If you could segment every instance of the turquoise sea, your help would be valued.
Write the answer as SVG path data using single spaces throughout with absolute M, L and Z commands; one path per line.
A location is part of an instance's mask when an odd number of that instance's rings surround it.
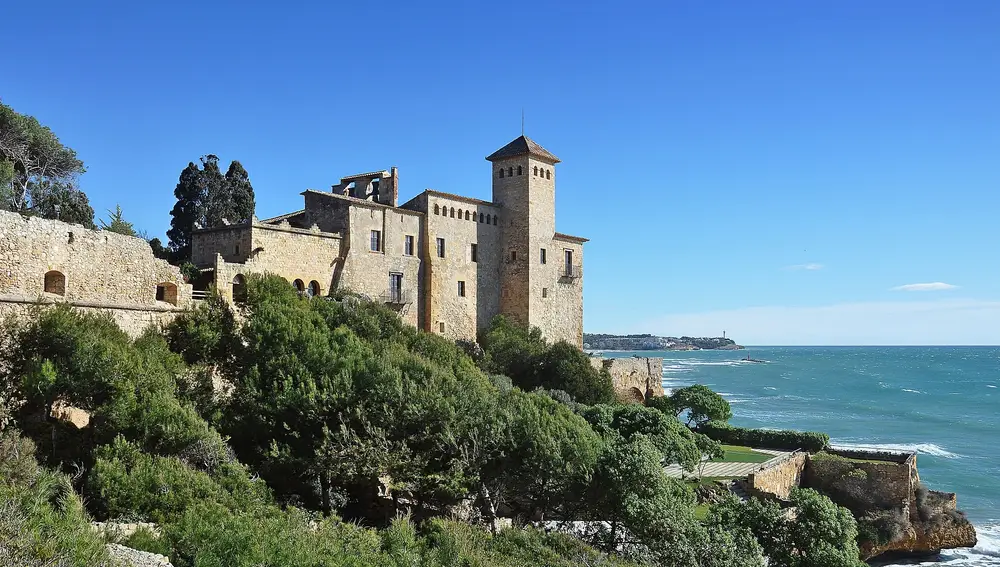
M 978 529 L 979 543 L 973 550 L 945 551 L 934 565 L 1000 566 L 1000 347 L 750 347 L 742 351 L 638 352 L 604 352 L 605 357 L 655 356 L 664 358 L 663 385 L 668 389 L 702 383 L 721 393 L 732 404 L 735 425 L 822 431 L 830 434 L 833 445 L 917 451 L 921 480 L 933 489 L 958 493 L 958 504 Z M 748 354 L 767 363 L 740 362 Z

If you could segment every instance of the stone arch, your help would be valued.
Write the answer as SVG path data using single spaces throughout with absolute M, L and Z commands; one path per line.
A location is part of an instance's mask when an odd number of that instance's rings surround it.
M 296 291 L 300 293 L 300 294 L 305 292 L 305 285 L 302 279 L 295 279 L 292 284 Z
M 177 288 L 176 284 L 169 282 L 158 283 L 156 287 L 156 301 L 165 302 L 175 306 L 177 305 L 178 297 Z
M 64 274 L 56 270 L 48 271 L 44 276 L 43 289 L 45 293 L 49 293 L 62 296 L 65 296 L 66 290 L 66 278 Z
M 232 283 L 232 297 L 234 302 L 240 304 L 245 303 L 247 298 L 247 290 L 246 279 L 241 273 L 234 276 Z
M 308 295 L 311 297 L 318 297 L 321 293 L 319 281 L 314 280 L 309 283 L 308 290 Z
M 643 393 L 638 387 L 632 387 L 627 390 L 626 395 L 628 401 L 641 404 L 645 402 L 645 397 Z

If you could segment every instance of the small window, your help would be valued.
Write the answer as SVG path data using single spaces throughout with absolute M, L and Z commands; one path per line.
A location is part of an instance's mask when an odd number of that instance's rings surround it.
M 463 210 L 462 209 L 458 209 L 457 219 L 462 219 L 463 214 Z
M 490 215 L 486 215 L 486 224 L 491 224 L 491 217 Z
M 234 247 L 234 255 L 238 256 L 240 253 L 240 246 L 237 242 Z
M 493 215 L 493 223 L 494 225 L 498 225 L 498 219 L 497 215 Z
M 546 264 L 546 249 L 542 248 L 541 250 L 540 248 L 540 263 L 542 264 Z
M 533 168 L 533 175 L 536 176 L 538 175 L 538 168 L 539 167 L 535 166 Z
M 455 210 L 453 206 L 450 210 L 450 217 L 453 218 L 455 217 Z
M 522 175 L 522 166 L 519 165 L 517 168 L 517 174 L 518 176 Z
M 510 167 L 508 169 L 508 177 L 514 176 L 513 175 L 513 169 L 514 168 Z
M 440 209 L 439 205 L 435 204 L 434 207 L 434 214 L 440 214 Z
M 439 322 L 439 331 L 440 333 L 444 333 L 445 331 L 445 323 L 443 322 Z
M 548 296 L 548 289 L 546 288 L 542 288 L 542 296 L 543 298 L 547 298 Z
M 483 223 L 484 221 L 484 215 L 483 213 L 479 213 L 479 223 Z
M 410 235 L 406 235 L 404 242 L 404 254 L 408 256 L 414 256 L 414 237 Z
M 247 291 L 246 280 L 244 276 L 238 273 L 232 280 L 232 297 L 234 302 L 238 304 L 245 303 L 247 299 Z
M 466 296 L 465 281 L 458 281 L 458 294 L 461 298 Z
M 470 211 L 467 210 L 465 213 L 465 220 L 470 220 Z
M 546 179 L 551 179 L 551 172 L 550 170 L 546 170 Z
M 309 297 L 318 297 L 320 294 L 320 284 L 314 280 L 310 282 L 307 290 Z
M 517 254 L 516 250 L 511 250 L 510 255 L 511 262 L 512 261 L 516 261 L 517 259 Z
M 444 238 L 436 238 L 437 251 L 437 255 L 440 259 L 445 257 L 445 242 Z
M 478 262 L 478 247 L 476 243 L 472 243 L 471 246 L 471 261 L 474 262 Z
M 300 279 L 296 279 L 293 283 L 293 286 L 300 294 L 305 292 L 305 286 L 304 282 Z
M 371 251 L 377 252 L 381 251 L 381 231 L 376 230 L 372 230 L 371 233 L 370 247 Z
M 505 172 L 503 168 L 500 168 L 499 173 L 499 178 L 504 178 L 504 176 Z
M 43 289 L 45 293 L 50 293 L 62 296 L 65 296 L 66 290 L 66 280 L 65 275 L 58 271 L 49 271 L 44 276 Z

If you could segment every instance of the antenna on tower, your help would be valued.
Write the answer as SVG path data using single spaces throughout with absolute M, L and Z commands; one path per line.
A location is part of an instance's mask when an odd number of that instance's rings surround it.
M 521 134 L 523 137 L 524 133 L 524 109 L 522 106 L 521 126 Z

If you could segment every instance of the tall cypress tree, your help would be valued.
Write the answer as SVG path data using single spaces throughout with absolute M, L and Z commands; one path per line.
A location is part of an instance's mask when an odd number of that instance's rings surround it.
M 255 200 L 254 191 L 247 172 L 239 161 L 233 160 L 230 165 L 225 175 L 232 206 L 231 217 L 227 217 L 231 222 L 238 223 L 249 222 L 255 211 Z
M 204 227 L 212 227 L 221 225 L 223 218 L 232 223 L 233 206 L 231 193 L 228 189 L 226 179 L 223 175 L 218 165 L 218 157 L 212 154 L 201 157 L 203 168 L 201 174 L 205 190 L 205 210 Z
M 202 172 L 193 162 L 189 162 L 188 166 L 181 172 L 179 180 L 174 192 L 177 201 L 171 212 L 171 228 L 166 232 L 169 239 L 169 247 L 173 261 L 178 264 L 189 260 L 191 255 L 191 234 L 195 224 L 204 222 L 205 212 L 205 188 L 202 178 Z

